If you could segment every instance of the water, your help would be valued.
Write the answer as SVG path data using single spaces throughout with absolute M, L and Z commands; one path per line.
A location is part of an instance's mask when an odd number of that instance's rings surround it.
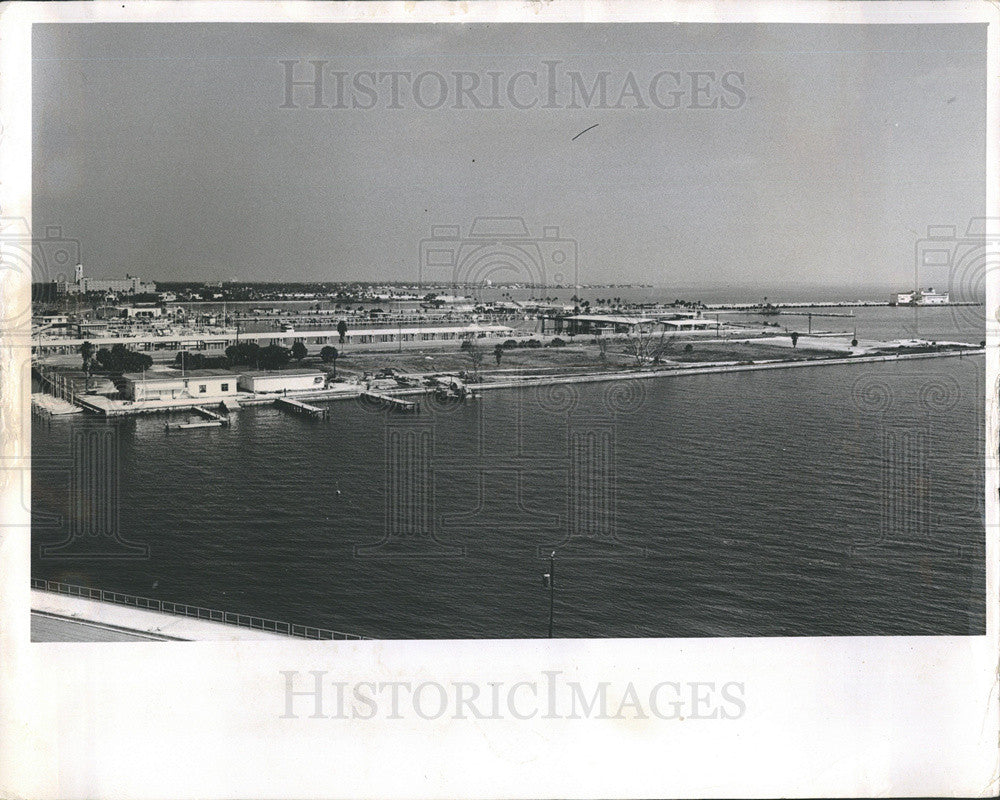
M 893 363 L 822 367 L 488 392 L 470 404 L 425 408 L 420 415 L 385 414 L 349 400 L 331 404 L 331 421 L 318 422 L 264 406 L 240 410 L 230 428 L 165 433 L 162 414 L 106 422 L 89 416 L 35 421 L 33 431 L 34 576 L 388 638 L 538 637 L 547 635 L 549 595 L 540 582 L 552 548 L 556 555 L 555 634 L 566 637 L 982 634 L 985 622 L 983 494 L 983 356 Z M 73 440 L 87 431 L 112 437 L 120 457 L 119 528 L 124 538 L 150 546 L 148 559 L 88 559 L 78 554 L 89 542 L 72 538 L 69 556 L 40 555 L 39 547 L 66 539 L 74 515 L 69 488 Z

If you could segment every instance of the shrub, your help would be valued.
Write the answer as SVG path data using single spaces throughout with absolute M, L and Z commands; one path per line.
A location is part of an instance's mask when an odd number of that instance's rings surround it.
M 566 344 L 565 340 L 558 337 L 554 337 L 549 343 L 549 347 L 564 347 Z

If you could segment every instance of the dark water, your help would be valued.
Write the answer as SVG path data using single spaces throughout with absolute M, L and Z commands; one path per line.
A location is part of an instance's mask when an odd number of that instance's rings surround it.
M 895 363 L 823 367 L 489 392 L 471 404 L 425 408 L 420 415 L 391 415 L 350 401 L 331 404 L 331 421 L 316 422 L 268 407 L 242 409 L 230 428 L 164 433 L 164 415 L 107 422 L 83 416 L 34 422 L 34 575 L 383 638 L 537 637 L 547 635 L 548 597 L 540 578 L 556 548 L 555 633 L 567 637 L 954 634 L 984 633 L 983 356 Z M 107 471 L 79 445 L 90 436 L 119 454 L 117 519 L 72 501 L 71 480 Z M 116 530 L 127 540 L 149 546 L 149 558 L 108 558 L 127 554 L 110 538 Z M 113 497 L 117 489 L 105 480 L 87 496 Z M 67 549 L 41 556 L 39 546 L 66 540 Z M 86 558 L 87 547 L 103 549 L 103 558 Z

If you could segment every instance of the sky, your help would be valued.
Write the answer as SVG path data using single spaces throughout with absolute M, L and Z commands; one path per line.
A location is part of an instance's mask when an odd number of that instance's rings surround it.
M 63 236 L 78 240 L 87 276 L 137 275 L 157 281 L 415 281 L 469 274 L 517 280 L 519 268 L 552 282 L 761 287 L 795 285 L 908 288 L 914 283 L 914 247 L 929 225 L 965 225 L 985 211 L 985 26 L 976 25 L 429 25 L 35 25 L 33 43 L 33 225 L 61 227 Z M 511 233 L 509 220 L 481 241 L 471 229 L 476 218 L 517 217 L 527 232 Z M 322 103 L 309 85 L 288 87 L 285 81 L 313 78 L 312 61 L 322 61 Z M 444 247 L 429 239 L 435 226 L 449 226 Z M 456 268 L 441 260 L 441 250 L 458 253 Z M 607 96 L 584 96 L 603 79 Z M 401 73 L 395 99 L 386 73 Z

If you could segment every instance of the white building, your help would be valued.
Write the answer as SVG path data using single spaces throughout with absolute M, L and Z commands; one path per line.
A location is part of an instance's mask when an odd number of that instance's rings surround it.
M 157 318 L 163 316 L 163 310 L 160 306 L 154 305 L 140 305 L 138 306 L 128 306 L 123 309 L 123 315 L 128 318 L 145 319 Z
M 944 305 L 949 303 L 950 298 L 948 292 L 935 292 L 932 287 L 920 292 L 920 297 L 918 302 L 923 305 Z
M 948 292 L 935 292 L 933 288 L 899 293 L 894 293 L 890 298 L 890 304 L 901 305 L 944 305 L 950 303 L 950 296 Z
M 171 373 L 153 372 L 124 374 L 125 386 L 122 394 L 133 401 L 175 399 L 219 399 L 236 394 L 240 375 L 227 370 L 204 369 L 202 370 L 190 370 L 184 373 Z
M 260 371 L 254 371 L 244 372 L 240 375 L 238 383 L 239 389 L 257 394 L 278 393 L 322 389 L 326 386 L 326 374 L 316 369 L 300 368 L 272 372 Z
M 97 279 L 84 277 L 82 264 L 78 264 L 75 269 L 74 282 L 66 284 L 65 291 L 71 294 L 94 292 L 121 294 L 143 294 L 156 292 L 156 285 L 152 282 L 144 282 L 136 276 L 126 275 L 124 279 Z

